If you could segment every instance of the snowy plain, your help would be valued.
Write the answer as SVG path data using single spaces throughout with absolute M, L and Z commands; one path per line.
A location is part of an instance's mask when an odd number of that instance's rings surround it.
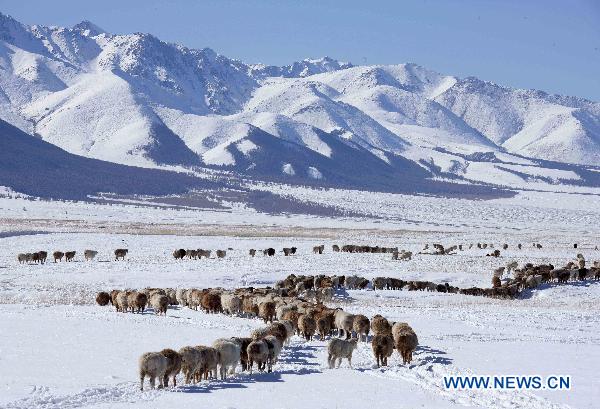
M 244 335 L 263 324 L 260 320 L 207 314 L 177 307 L 170 308 L 166 317 L 144 314 L 122 314 L 94 304 L 95 292 L 115 288 L 268 286 L 290 274 L 355 274 L 370 278 L 383 276 L 451 283 L 460 287 L 489 286 L 492 269 L 512 261 L 563 265 L 581 251 L 589 261 L 600 259 L 598 196 L 588 193 L 521 192 L 513 198 L 484 201 L 329 190 L 269 186 L 305 200 L 322 201 L 361 212 L 362 216 L 343 218 L 261 213 L 241 205 L 222 210 L 183 208 L 156 208 L 143 203 L 116 204 L 30 200 L 8 193 L 1 198 L 0 275 L 0 408 L 160 408 L 209 406 L 228 408 L 364 407 L 367 402 L 397 408 L 524 408 L 597 408 L 600 382 L 597 373 L 600 362 L 600 281 L 543 286 L 512 300 L 423 292 L 357 290 L 337 293 L 332 305 L 369 316 L 379 313 L 392 320 L 409 322 L 418 334 L 420 344 L 411 367 L 401 365 L 396 352 L 387 368 L 375 369 L 370 344 L 360 344 L 353 359 L 354 369 L 329 370 L 326 366 L 326 342 L 294 339 L 271 374 L 237 374 L 234 378 L 159 391 L 138 391 L 137 356 L 147 351 L 210 343 L 217 338 Z M 496 375 L 571 375 L 573 385 L 570 391 L 446 390 L 441 381 L 446 375 Z M 498 259 L 485 256 L 486 251 L 474 248 L 451 256 L 418 255 L 408 262 L 392 261 L 389 255 L 332 253 L 331 244 L 366 243 L 403 248 L 417 253 L 425 243 L 453 244 L 482 242 L 511 245 Z M 18 265 L 16 253 L 41 250 L 77 250 L 76 262 Z M 174 261 L 170 252 L 177 248 L 229 249 L 225 259 Z M 299 254 L 287 258 L 279 251 L 274 258 L 247 256 L 250 248 L 282 247 L 295 245 Z M 125 262 L 112 261 L 112 249 L 129 247 L 130 255 Z M 83 262 L 83 249 L 99 250 L 96 261 Z M 312 255 L 311 248 L 319 243 L 327 246 L 324 255 Z M 543 249 L 534 249 L 532 243 L 543 243 Z

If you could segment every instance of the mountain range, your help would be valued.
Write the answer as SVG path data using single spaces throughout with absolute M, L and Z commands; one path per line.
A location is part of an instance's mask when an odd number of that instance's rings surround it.
M 0 13 L 0 120 L 70 154 L 116 164 L 185 172 L 223 172 L 227 175 L 295 183 L 395 190 L 421 185 L 426 192 L 440 179 L 461 183 L 514 185 L 513 181 L 539 181 L 551 183 L 585 183 L 589 168 L 598 164 L 600 157 L 600 103 L 581 98 L 548 94 L 542 91 L 513 89 L 471 77 L 463 78 L 440 74 L 415 64 L 380 66 L 356 66 L 329 58 L 307 59 L 284 66 L 253 65 L 223 56 L 208 48 L 198 50 L 165 42 L 149 34 L 112 35 L 87 20 L 70 27 L 28 26 Z M 0 136 L 0 145 L 10 140 Z M 10 185 L 10 180 L 0 180 L 0 184 Z

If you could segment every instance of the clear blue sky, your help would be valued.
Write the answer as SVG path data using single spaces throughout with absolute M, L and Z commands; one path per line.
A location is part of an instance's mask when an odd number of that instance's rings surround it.
M 149 32 L 166 41 L 175 42 L 194 48 L 209 47 L 222 54 L 245 61 L 280 65 L 308 57 L 328 56 L 358 64 L 388 64 L 414 62 L 443 73 L 463 77 L 471 75 L 505 85 L 585 97 L 600 102 L 600 0 L 444 1 L 355 1 L 351 0 L 283 1 L 224 0 L 220 1 L 130 0 L 28 1 L 0 0 L 0 11 L 11 15 L 24 23 L 70 26 L 86 18 L 112 33 Z

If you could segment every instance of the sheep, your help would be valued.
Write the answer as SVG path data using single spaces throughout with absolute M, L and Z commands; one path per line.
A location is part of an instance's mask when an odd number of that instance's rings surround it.
M 324 245 L 319 245 L 321 246 L 314 246 L 313 249 L 313 253 L 318 254 L 323 254 L 324 249 Z
M 220 375 L 222 380 L 227 377 L 228 368 L 233 373 L 235 373 L 235 369 L 241 358 L 241 346 L 230 339 L 219 339 L 214 341 L 212 346 L 218 353 L 218 362 Z
M 387 358 L 391 356 L 393 352 L 394 346 L 394 340 L 391 334 L 378 334 L 373 337 L 372 342 L 372 347 L 373 353 L 376 359 L 377 367 L 383 366 L 387 366 Z
M 96 301 L 98 305 L 102 306 L 106 306 L 110 301 L 110 295 L 106 292 L 99 292 L 96 297 Z
M 221 305 L 224 313 L 231 315 L 239 315 L 242 310 L 242 302 L 241 298 L 233 294 L 223 293 L 221 296 Z
M 184 382 L 188 385 L 192 379 L 193 380 L 197 368 L 201 368 L 204 364 L 203 360 L 203 356 L 197 348 L 189 346 L 181 348 L 178 352 L 181 358 L 181 370 L 184 375 Z
M 256 362 L 259 371 L 263 372 L 267 363 L 269 359 L 269 349 L 268 345 L 264 339 L 258 339 L 260 340 L 255 340 L 250 343 L 247 348 L 248 362 L 248 367 L 250 371 L 252 375 L 253 365 Z
M 226 251 L 224 250 L 217 250 L 216 252 L 217 258 L 224 258 L 226 255 Z
M 20 265 L 27 262 L 27 258 L 26 254 L 22 253 L 20 253 L 17 258 Z
M 271 257 L 275 255 L 275 249 L 273 248 L 269 248 L 264 250 L 263 249 L 263 254 Z
M 116 307 L 117 311 L 123 312 L 127 312 L 128 308 L 128 293 L 125 291 L 120 291 L 116 296 Z
M 348 340 L 350 337 L 353 325 L 354 317 L 353 315 L 343 311 L 344 310 L 336 310 L 334 318 L 334 325 L 337 330 L 340 337 L 345 335 Z
M 365 343 L 368 339 L 368 335 L 370 326 L 370 322 L 368 318 L 363 315 L 359 314 L 354 316 L 353 323 L 353 329 L 356 334 L 359 341 L 362 341 L 363 334 Z
M 128 249 L 116 249 L 114 252 L 115 256 L 115 260 L 118 261 L 120 257 L 123 261 L 128 252 Z
M 293 327 L 290 322 L 290 327 L 287 326 L 282 322 L 271 323 L 267 328 L 267 334 L 277 337 L 282 344 L 293 334 Z M 291 326 L 291 332 L 289 329 Z
M 62 258 L 64 257 L 64 253 L 60 251 L 56 251 L 52 253 L 54 254 L 53 255 L 54 261 L 56 264 L 57 260 L 58 260 L 62 262 Z
M 168 360 L 164 355 L 159 352 L 149 352 L 143 354 L 139 359 L 140 390 L 143 390 L 143 385 L 145 377 L 148 376 L 151 387 L 153 390 L 155 386 L 155 379 L 159 378 L 159 388 L 163 388 L 164 384 L 164 378 L 168 364 Z
M 315 297 L 317 302 L 330 302 L 333 300 L 334 292 L 332 288 L 330 287 L 327 287 L 323 288 L 319 288 L 315 293 Z
M 259 312 L 259 308 L 255 301 L 255 297 L 251 296 L 244 296 L 242 299 L 242 309 L 244 314 L 251 317 L 258 316 Z
M 217 378 L 217 373 L 219 358 L 219 354 L 216 349 L 212 347 L 202 346 L 197 346 L 196 349 L 200 352 L 201 356 L 200 363 L 201 361 L 202 365 L 198 367 L 196 367 L 195 374 L 197 378 L 197 382 L 201 380 L 203 374 L 205 380 L 209 380 L 209 374 L 211 378 Z
M 499 277 L 494 275 L 492 278 L 492 286 L 493 288 L 497 288 L 501 287 L 502 284 L 500 279 Z
M 249 255 L 252 257 L 254 257 L 256 253 L 256 250 L 254 249 L 250 249 L 249 251 Z
M 180 288 L 176 290 L 176 300 L 179 305 L 186 306 L 188 305 L 187 300 L 188 299 L 187 296 L 188 291 L 189 290 Z
M 198 249 L 197 252 L 198 259 L 202 259 L 202 257 L 209 258 L 210 258 L 212 251 L 210 250 Z
M 65 252 L 65 261 L 67 262 L 71 262 L 74 258 L 76 254 L 76 251 L 69 251 Z
M 159 315 L 166 315 L 168 307 L 169 301 L 167 296 L 162 294 L 154 293 L 150 298 L 149 302 L 155 313 Z
M 177 386 L 176 379 L 177 374 L 181 371 L 182 363 L 182 359 L 181 355 L 177 352 L 171 349 L 162 349 L 161 354 L 167 358 L 167 367 L 164 376 L 164 387 L 168 387 L 169 383 L 169 377 L 172 377 L 173 382 L 173 386 Z
M 286 336 L 284 342 L 287 346 L 289 343 L 291 338 L 294 333 L 295 329 L 294 324 L 289 320 L 280 320 L 279 323 L 283 325 L 285 328 L 286 332 Z
M 240 362 L 242 367 L 242 371 L 248 370 L 248 357 L 247 348 L 249 344 L 253 341 L 252 338 L 244 337 L 233 337 L 229 339 L 239 345 L 240 349 Z
M 267 335 L 264 339 L 267 345 L 269 352 L 267 364 L 268 368 L 268 372 L 272 372 L 272 366 L 276 363 L 283 346 L 282 342 L 276 336 L 272 335 Z
M 338 360 L 337 367 L 338 369 L 341 364 L 342 358 L 347 358 L 351 369 L 352 365 L 351 361 L 353 352 L 357 345 L 358 340 L 354 338 L 350 340 L 345 340 L 334 338 L 329 341 L 328 348 L 328 360 L 329 368 L 332 369 L 334 368 L 336 359 Z
M 332 245 L 332 250 L 335 252 L 340 252 L 340 247 L 337 245 Z
M 179 259 L 183 259 L 187 253 L 185 249 L 178 249 L 173 252 L 173 256 L 176 260 Z
M 298 324 L 298 328 L 302 336 L 308 341 L 310 341 L 312 337 L 316 332 L 317 326 L 315 319 L 311 315 L 307 314 L 303 314 L 299 316 Z
M 86 261 L 93 260 L 96 256 L 98 252 L 94 250 L 89 250 L 89 249 L 84 251 L 84 257 Z
M 219 293 L 213 292 L 207 292 L 203 294 L 200 302 L 201 306 L 206 313 L 217 313 L 222 311 L 221 297 Z
M 263 319 L 265 323 L 269 322 L 273 323 L 273 318 L 276 314 L 276 306 L 274 302 L 270 301 L 264 301 L 259 304 L 258 308 L 259 312 L 258 315 Z
M 375 277 L 372 281 L 372 283 L 373 289 L 378 290 L 380 290 L 389 289 L 390 279 L 385 277 Z
M 371 329 L 375 335 L 391 334 L 391 330 L 392 328 L 390 324 L 387 319 L 382 316 L 378 314 L 372 318 L 371 323 Z
M 148 299 L 145 293 L 134 291 L 128 295 L 127 302 L 128 306 L 131 310 L 131 312 L 143 313 L 146 307 Z
M 394 340 L 395 347 L 401 355 L 404 364 L 409 364 L 412 360 L 412 354 L 416 348 L 418 344 L 418 340 L 417 336 L 412 328 L 408 324 L 404 323 L 395 323 L 392 328 L 392 333 Z
M 323 341 L 325 336 L 329 335 L 331 331 L 331 320 L 326 316 L 322 316 L 318 318 L 316 322 L 317 330 L 319 334 L 320 340 Z
M 283 248 L 283 250 L 284 256 L 288 256 L 292 254 L 292 249 L 290 248 Z

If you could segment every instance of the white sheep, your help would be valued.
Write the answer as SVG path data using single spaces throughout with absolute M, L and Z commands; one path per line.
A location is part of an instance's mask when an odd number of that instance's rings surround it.
M 239 344 L 229 339 L 218 339 L 213 342 L 213 348 L 217 351 L 219 370 L 222 380 L 227 377 L 228 369 L 233 374 L 237 365 L 240 361 L 241 357 L 241 349 Z
M 185 383 L 188 385 L 193 378 L 198 368 L 200 368 L 204 365 L 203 356 L 197 348 L 188 346 L 181 348 L 178 352 L 181 357 L 181 369 L 184 375 Z
M 140 390 L 143 390 L 143 385 L 145 377 L 148 376 L 152 390 L 153 388 L 154 390 L 156 377 L 159 379 L 159 388 L 163 388 L 164 384 L 163 382 L 166 370 L 167 370 L 168 362 L 167 358 L 161 352 L 149 352 L 142 355 L 139 359 Z
M 354 338 L 350 340 L 344 340 L 336 338 L 332 338 L 328 345 L 328 364 L 330 369 L 334 369 L 336 358 L 338 361 L 337 368 L 341 365 L 342 358 L 347 358 L 351 369 L 352 365 L 351 361 L 353 352 L 357 345 L 358 340 Z
M 150 297 L 150 304 L 156 314 L 162 315 L 166 315 L 169 303 L 169 299 L 166 295 L 155 293 Z
M 188 299 L 187 295 L 188 291 L 189 290 L 180 288 L 176 290 L 176 295 L 175 297 L 178 304 L 182 306 L 187 306 L 188 304 Z
M 221 302 L 222 308 L 224 313 L 231 315 L 239 315 L 242 310 L 242 302 L 241 298 L 233 294 L 227 293 L 222 293 L 221 296 Z
M 93 260 L 97 254 L 98 252 L 94 250 L 85 250 L 84 253 L 84 257 L 86 261 L 89 260 Z
M 334 317 L 334 325 L 337 330 L 340 337 L 345 335 L 347 340 L 350 338 L 351 332 L 353 327 L 354 315 L 348 313 L 341 310 L 336 310 Z

